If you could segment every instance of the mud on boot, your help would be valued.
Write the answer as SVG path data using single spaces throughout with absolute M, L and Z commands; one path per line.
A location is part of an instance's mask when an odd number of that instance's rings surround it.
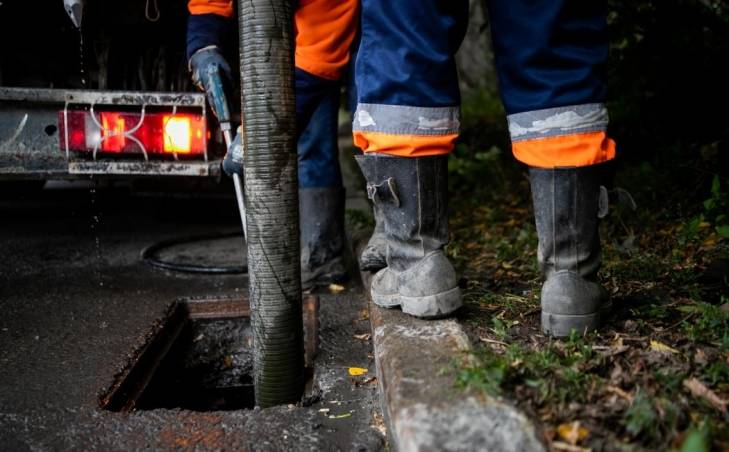
M 381 209 L 377 206 L 373 204 L 373 209 L 375 221 L 375 228 L 367 244 L 361 253 L 359 263 L 362 271 L 376 272 L 386 267 L 386 239 L 384 231 L 384 221 L 382 217 Z
M 607 163 L 584 167 L 544 169 L 530 168 L 530 179 L 539 244 L 537 253 L 539 265 L 545 279 L 541 294 L 541 321 L 543 331 L 555 337 L 568 337 L 572 331 L 582 334 L 596 330 L 600 327 L 609 308 L 607 291 L 597 282 L 597 273 L 601 263 L 601 252 L 598 228 L 599 220 L 607 214 L 607 190 L 603 185 L 608 170 Z
M 371 289 L 373 303 L 383 307 L 400 306 L 405 313 L 422 318 L 437 318 L 447 316 L 462 305 L 461 297 L 454 268 L 442 251 L 448 241 L 447 194 L 447 156 L 404 158 L 370 154 L 356 157 L 366 179 L 368 196 L 381 211 L 387 247 L 386 259 L 387 267 L 379 271 L 373 278 Z

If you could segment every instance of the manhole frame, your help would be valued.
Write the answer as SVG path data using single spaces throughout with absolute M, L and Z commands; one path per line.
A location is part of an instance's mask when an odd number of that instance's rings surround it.
M 98 400 L 99 408 L 108 411 L 126 413 L 134 410 L 138 401 L 159 369 L 160 365 L 179 337 L 188 322 L 198 320 L 250 318 L 250 306 L 247 296 L 210 296 L 179 299 L 171 303 L 164 316 L 155 322 L 144 344 L 136 350 L 122 371 L 115 375 L 113 383 L 99 394 Z M 313 374 L 313 363 L 319 344 L 319 297 L 314 294 L 304 294 L 302 301 L 302 309 L 304 328 L 304 349 L 307 374 Z

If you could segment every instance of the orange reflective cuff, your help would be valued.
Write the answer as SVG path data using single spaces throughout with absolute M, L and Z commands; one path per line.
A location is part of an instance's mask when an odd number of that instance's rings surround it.
M 330 80 L 336 80 L 341 76 L 342 70 L 349 62 L 351 45 L 355 37 L 359 12 L 359 0 L 301 0 L 295 13 L 294 20 L 296 33 L 295 66 L 314 75 Z
M 454 143 L 459 134 L 437 135 L 401 135 L 373 132 L 353 131 L 354 144 L 364 152 L 369 153 L 379 153 L 402 157 L 419 157 L 441 155 L 449 154 L 453 149 Z
M 578 167 L 587 166 L 608 161 L 615 158 L 616 150 L 615 142 L 607 136 L 605 132 L 593 132 L 589 133 L 583 133 L 553 136 L 544 138 L 512 142 L 512 150 L 516 159 L 530 166 L 541 168 L 570 167 Z
M 234 12 L 232 0 L 190 0 L 188 3 L 188 9 L 191 15 L 214 14 L 229 18 L 234 17 Z

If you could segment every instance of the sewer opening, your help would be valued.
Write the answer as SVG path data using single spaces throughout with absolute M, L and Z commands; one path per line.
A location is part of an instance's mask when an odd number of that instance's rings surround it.
M 253 340 L 248 301 L 243 298 L 231 298 L 223 297 L 186 300 L 175 302 L 162 320 L 155 325 L 145 344 L 133 354 L 125 369 L 117 375 L 114 382 L 99 398 L 101 408 L 112 411 L 125 412 L 134 410 L 169 409 L 177 408 L 198 411 L 211 411 L 249 409 L 255 406 L 253 378 Z M 308 376 L 312 374 L 311 368 L 318 341 L 318 297 L 306 296 L 303 301 L 305 359 Z
M 249 319 L 242 317 L 231 319 L 216 319 L 192 320 L 187 322 L 177 339 L 160 364 L 146 388 L 137 401 L 135 408 L 141 410 L 161 408 L 179 408 L 197 411 L 230 410 L 253 408 L 255 404 L 253 378 L 252 334 Z

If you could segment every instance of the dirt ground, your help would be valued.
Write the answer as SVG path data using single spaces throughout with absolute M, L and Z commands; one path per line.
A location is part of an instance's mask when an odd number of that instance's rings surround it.
M 716 149 L 703 149 L 695 161 L 679 163 L 665 159 L 660 163 L 619 162 L 616 184 L 630 191 L 638 204 L 637 211 L 617 204 L 600 227 L 604 253 L 600 279 L 611 295 L 613 310 L 606 327 L 598 333 L 561 340 L 548 339 L 540 330 L 539 294 L 541 282 L 536 265 L 536 236 L 526 171 L 497 148 L 475 153 L 463 144 L 451 161 L 452 204 L 451 209 L 452 241 L 447 250 L 464 279 L 466 307 L 459 315 L 477 349 L 476 357 L 459 357 L 454 365 L 460 385 L 511 398 L 537 422 L 552 450 L 631 450 L 636 449 L 729 450 L 729 255 L 729 187 L 714 169 Z

